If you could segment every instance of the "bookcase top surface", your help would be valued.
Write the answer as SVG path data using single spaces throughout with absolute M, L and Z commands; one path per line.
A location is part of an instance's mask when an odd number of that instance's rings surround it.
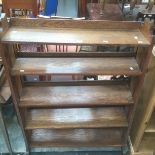
M 85 44 L 89 45 L 94 44 L 98 45 L 107 44 L 118 45 L 116 44 L 124 45 L 122 44 L 131 45 L 149 45 L 149 42 L 138 29 L 136 30 L 114 30 L 116 29 L 110 30 L 105 30 L 81 29 L 56 29 L 58 28 L 50 29 L 43 29 L 39 28 L 35 29 L 31 28 L 20 28 L 12 27 L 14 28 L 10 28 L 3 38 L 2 41 L 7 42 L 14 42 L 21 43 L 19 42 L 29 43 L 39 43 L 64 44 Z
M 7 43 L 38 43 L 43 44 L 41 43 L 54 44 L 65 44 L 88 45 L 134 45 L 138 46 L 145 45 L 150 45 L 149 35 L 148 28 L 146 33 L 144 27 L 138 22 L 124 22 L 102 21 L 89 21 L 65 20 L 30 19 L 20 19 L 14 18 L 16 19 L 11 19 L 8 30 L 7 30 L 2 39 L 2 42 Z

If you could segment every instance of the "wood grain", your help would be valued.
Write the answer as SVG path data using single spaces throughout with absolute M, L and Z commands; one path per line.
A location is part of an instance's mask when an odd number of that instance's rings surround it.
M 101 129 L 78 129 L 70 130 L 68 129 L 64 130 L 60 129 L 62 130 L 55 129 L 57 130 L 39 129 L 35 129 L 37 130 L 32 130 L 31 141 L 30 146 L 33 147 L 76 147 L 74 148 L 81 147 L 101 147 L 112 146 L 119 147 L 123 145 L 121 137 L 121 130 L 117 129 L 107 129 L 109 130 Z
M 4 51 L 2 52 L 7 74 L 10 84 L 15 107 L 20 124 L 22 128 L 23 134 L 26 141 L 30 139 L 30 146 L 65 146 L 86 147 L 121 146 L 128 141 L 125 139 L 128 137 L 139 94 L 152 50 L 150 28 L 149 23 L 142 24 L 137 22 L 118 22 L 96 21 L 51 20 L 35 19 L 11 19 L 8 25 L 6 18 L 3 22 L 3 28 L 6 27 L 4 35 L 2 39 L 3 47 Z M 49 44 L 88 45 L 120 45 L 142 47 L 145 54 L 145 59 L 141 59 L 140 64 L 142 71 L 140 69 L 134 57 L 122 57 L 124 58 L 112 57 L 76 58 L 71 57 L 67 58 L 50 58 L 16 58 L 11 49 L 13 43 L 26 43 Z M 18 86 L 18 79 L 20 79 L 20 75 L 25 75 L 29 74 L 49 74 L 62 75 L 66 74 L 75 75 L 124 75 L 138 77 L 133 91 L 133 97 L 129 89 L 127 85 L 92 85 L 82 86 L 78 85 L 60 86 L 47 85 L 43 87 L 43 85 L 37 86 L 24 86 L 21 95 L 18 89 L 23 88 Z M 45 129 L 25 130 L 25 115 L 27 118 L 27 126 L 32 123 L 30 127 L 40 123 L 40 128 L 60 128 L 58 129 Z M 128 127 L 124 128 L 125 124 L 123 120 L 126 118 L 126 114 L 116 111 L 122 105 L 126 106 L 126 112 L 128 115 Z M 71 122 L 69 126 L 65 121 L 71 116 L 70 120 L 76 118 L 81 124 L 81 125 L 75 122 L 77 121 Z M 82 129 L 79 127 L 89 127 L 89 124 L 91 128 L 96 126 L 100 128 L 106 127 L 109 129 Z M 48 109 L 51 108 L 70 108 L 73 107 L 78 111 L 70 111 L 65 114 L 68 109 Z M 93 118 L 88 117 L 88 111 L 94 113 Z M 84 123 L 82 122 L 86 116 L 91 120 Z M 129 105 L 133 105 L 133 98 L 134 97 L 135 104 L 133 108 L 127 107 Z M 110 112 L 106 109 L 112 108 L 111 105 L 116 110 Z M 26 114 L 26 107 L 31 107 L 28 112 L 28 117 Z M 100 109 L 98 113 L 94 112 L 93 109 Z M 68 129 L 71 126 L 81 129 Z M 66 126 L 67 129 L 60 129 L 62 126 Z M 60 116 L 59 113 L 63 114 L 67 117 Z M 144 45 L 149 49 L 145 51 Z M 19 106 L 23 105 L 23 106 L 19 111 Z M 53 116 L 55 110 L 57 116 Z M 59 125 L 58 120 L 63 121 Z M 85 114 L 83 111 L 82 107 L 85 108 Z M 112 119 L 112 123 L 107 120 Z M 112 125 L 116 128 L 111 129 Z M 93 106 L 91 109 L 87 106 Z M 102 109 L 100 106 L 106 106 Z M 17 74 L 18 78 L 14 78 Z M 98 122 L 99 119 L 102 123 Z
M 123 85 L 113 85 L 87 86 L 56 86 L 36 87 L 31 86 L 29 87 L 24 87 L 22 93 L 20 97 L 20 102 L 19 106 L 26 107 L 82 107 L 89 106 L 118 105 L 128 105 L 133 104 L 133 101 L 131 93 L 127 85 L 121 84 Z
M 135 117 L 134 115 L 134 120 L 132 124 L 132 129 L 130 135 L 133 147 L 135 151 L 138 151 L 141 143 L 141 141 L 149 123 L 153 110 L 154 112 L 155 90 L 155 85 L 154 81 L 155 73 L 155 67 L 154 69 L 155 63 L 155 58 L 152 54 L 152 50 L 151 50 L 147 52 L 151 52 L 152 58 L 151 56 L 151 60 L 149 64 L 148 73 L 147 73 L 143 84 L 143 88 L 141 88 L 141 95 L 140 95 L 136 110 Z M 142 60 L 144 60 L 143 63 L 146 61 L 146 57 L 145 55 L 145 59 Z M 136 85 L 138 83 L 135 83 L 135 87 Z
M 1 20 L 0 21 L 0 39 L 1 39 L 3 32 L 2 34 L 3 30 Z M 1 54 L 2 56 L 1 52 L 2 48 L 1 47 L 1 42 L 0 44 L 0 64 L 2 64 L 2 59 Z
M 149 133 L 147 132 L 151 132 L 155 133 L 155 109 L 154 112 L 152 114 L 151 119 L 150 119 L 147 127 L 145 131 L 145 132 Z
M 138 75 L 142 74 L 135 59 L 130 57 L 124 58 L 119 58 L 113 57 L 115 58 L 17 58 L 15 63 L 12 69 L 12 75 L 24 75 L 31 74 L 29 75 L 36 74 L 52 74 L 63 75 L 67 74 L 69 75 L 73 74 L 82 75 L 102 75 L 100 74 L 107 75 Z
M 48 53 L 42 52 L 34 52 L 28 51 L 30 52 L 25 52 L 21 51 L 23 52 L 18 52 L 16 53 L 17 57 L 21 58 L 25 57 L 26 58 L 40 58 L 38 57 L 47 58 L 59 58 L 57 57 L 62 58 L 88 58 L 109 57 L 136 57 L 136 52 L 132 51 L 128 52 L 121 52 L 119 51 L 120 52 L 115 51 L 117 52 L 108 51 L 104 52 L 98 51 L 90 51 L 92 52 L 84 51 L 80 51 L 79 53 L 71 52 L 63 53 L 51 52 L 49 51 Z
M 110 30 L 106 29 L 90 29 L 62 28 L 45 28 L 47 29 L 38 28 L 32 29 L 34 28 L 11 27 L 7 32 L 2 39 L 2 42 L 9 43 L 7 42 L 16 43 L 35 43 L 64 44 L 85 45 L 122 45 L 126 44 L 127 45 L 150 45 L 150 43 L 138 29 L 129 30 L 111 29 Z
M 25 129 L 68 129 L 87 128 L 100 128 L 119 127 L 127 127 L 128 125 L 127 119 L 126 117 L 125 110 L 121 107 L 107 107 L 105 108 L 79 108 L 59 109 L 32 109 L 28 110 L 26 124 Z
M 10 71 L 11 64 L 12 64 L 15 57 L 14 53 L 13 55 L 11 48 L 12 50 L 12 46 L 10 45 L 4 45 L 3 43 L 2 50 L 2 54 L 3 62 L 5 69 L 6 73 L 10 88 L 11 92 L 11 95 L 13 100 L 14 108 L 15 108 L 18 119 L 22 132 L 25 143 L 26 149 L 26 153 L 28 150 L 28 144 L 26 136 L 24 131 L 22 119 L 19 111 L 18 104 L 19 99 L 18 96 L 18 90 L 15 88 L 17 88 L 14 81 L 13 82 L 13 77 L 11 76 Z
M 155 133 L 145 133 L 140 145 L 139 150 L 142 152 L 153 152 L 155 149 Z
M 35 19 L 27 18 L 26 19 L 20 18 L 11 18 L 11 20 L 10 22 L 13 27 L 20 27 L 33 28 L 31 27 L 39 28 L 44 27 L 45 29 L 48 28 L 69 28 L 86 29 L 118 29 L 123 30 L 121 29 L 128 30 L 139 29 L 141 26 L 141 22 L 125 21 L 113 21 L 95 20 L 59 20 L 48 19 L 34 18 Z

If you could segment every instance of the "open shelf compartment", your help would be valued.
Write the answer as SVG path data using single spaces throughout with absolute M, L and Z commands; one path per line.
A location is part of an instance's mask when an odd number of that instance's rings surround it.
M 29 130 L 34 129 L 64 129 L 93 128 L 110 128 L 115 127 L 113 128 L 122 127 L 128 127 L 128 123 L 126 113 L 123 107 L 100 107 L 96 108 L 75 108 L 55 109 L 29 109 L 26 114 L 27 116 L 26 122 L 25 129 Z
M 64 82 L 62 86 L 62 84 L 58 85 L 59 81 L 54 87 L 54 83 L 48 83 L 45 85 L 43 84 L 42 87 L 40 82 L 40 86 L 31 86 L 34 84 L 30 84 L 30 86 L 24 86 L 21 93 L 19 106 L 22 107 L 55 107 L 59 108 L 66 107 L 85 107 L 102 106 L 106 106 L 119 105 L 117 106 L 126 105 L 133 105 L 134 101 L 133 100 L 132 94 L 129 87 L 127 83 L 115 82 L 110 81 L 106 83 L 104 82 L 83 81 L 85 82 Z
M 73 147 L 77 148 L 82 147 L 119 147 L 123 145 L 124 145 L 124 143 L 122 139 L 122 130 L 120 129 L 58 129 L 53 130 L 49 129 L 36 129 L 31 131 L 30 134 L 30 147 Z

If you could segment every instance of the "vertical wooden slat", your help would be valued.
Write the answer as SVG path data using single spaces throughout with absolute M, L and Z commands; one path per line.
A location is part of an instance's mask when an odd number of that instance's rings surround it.
M 149 42 L 152 42 L 153 26 L 153 21 L 148 20 L 150 19 L 145 19 L 143 26 L 140 27 L 141 32 L 142 32 L 145 37 L 146 38 L 147 38 Z
M 14 105 L 17 115 L 18 120 L 20 124 L 24 138 L 26 146 L 26 149 L 28 152 L 29 148 L 28 150 L 28 145 L 26 137 L 24 130 L 24 128 L 21 117 L 18 106 L 19 98 L 18 93 L 16 89 L 15 84 L 13 80 L 13 79 L 10 74 L 10 70 L 12 66 L 13 62 L 15 59 L 14 57 L 12 58 L 9 56 L 10 52 L 8 49 L 9 45 L 5 44 L 3 44 L 2 47 L 2 56 L 5 69 L 8 80 L 10 87 L 13 100 Z M 12 55 L 13 57 L 13 54 Z
M 146 72 L 151 58 L 153 46 L 151 45 L 152 46 L 148 47 L 146 53 L 145 51 L 145 56 L 144 54 L 145 61 L 142 61 L 144 60 L 143 58 L 141 58 L 142 62 L 141 63 L 141 68 L 143 73 L 142 76 L 136 77 L 137 78 L 133 80 L 136 80 L 134 81 L 135 87 L 134 86 L 133 96 L 135 104 L 134 108 L 133 109 L 133 114 L 129 117 L 131 117 L 131 121 L 129 126 L 131 129 L 132 121 L 134 126 L 135 122 L 133 122 L 133 117 L 136 111 L 137 105 L 138 107 L 138 102 L 141 91 L 143 84 L 145 76 L 145 74 Z M 139 147 L 140 142 L 142 138 L 142 136 L 138 135 L 136 135 L 136 138 L 134 142 L 133 143 L 135 151 L 137 151 Z M 136 122 L 137 126 L 139 123 L 140 122 Z
M 154 103 L 155 87 L 154 83 L 155 71 L 154 66 L 155 68 L 155 60 L 154 55 L 151 60 L 151 62 L 149 66 L 149 70 L 145 78 L 144 84 L 142 89 L 140 98 L 138 102 L 138 105 L 136 110 L 136 114 L 133 122 L 131 136 L 132 144 L 133 142 L 134 151 L 138 151 L 139 149 L 140 143 L 144 135 L 145 130 L 147 126 L 149 120 L 154 109 Z

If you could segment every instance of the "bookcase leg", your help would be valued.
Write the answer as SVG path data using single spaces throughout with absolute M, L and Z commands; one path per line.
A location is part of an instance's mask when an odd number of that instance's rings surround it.
M 24 127 L 22 122 L 22 118 L 21 118 L 18 106 L 19 98 L 19 88 L 21 88 L 20 83 L 17 83 L 19 84 L 15 86 L 14 82 L 16 81 L 14 80 L 18 80 L 19 77 L 12 77 L 10 73 L 10 69 L 14 63 L 16 57 L 13 49 L 13 45 L 11 45 L 13 44 L 9 45 L 6 44 L 2 46 L 2 54 L 3 62 L 5 69 L 8 80 L 10 87 L 11 91 L 14 105 L 17 115 L 18 120 L 21 128 L 22 129 L 22 133 L 24 138 L 26 148 L 26 152 L 29 152 L 29 149 L 26 136 L 24 131 Z M 9 56 L 10 55 L 12 56 Z
M 143 82 L 144 82 L 145 75 L 144 73 L 147 71 L 148 65 L 149 64 L 152 53 L 153 46 L 148 47 L 150 48 L 141 49 L 137 51 L 137 61 L 139 64 L 140 68 L 143 73 L 143 75 L 142 75 L 138 77 L 132 78 L 131 84 L 132 92 L 135 104 L 135 105 L 133 109 L 133 115 L 131 117 L 131 122 L 129 130 L 129 132 L 132 124 L 132 126 L 136 125 L 134 126 L 139 126 L 140 121 L 136 121 L 134 120 L 133 122 L 133 118 L 134 114 L 138 112 L 138 111 L 136 112 L 137 107 L 138 105 L 138 101 L 142 86 L 143 86 Z M 133 146 L 135 151 L 138 151 L 140 142 L 142 138 L 142 134 L 140 137 L 140 135 L 137 131 L 137 134 L 133 135 L 132 136 L 133 132 L 132 130 L 131 134 Z M 140 115 L 139 113 L 139 117 L 141 117 Z

